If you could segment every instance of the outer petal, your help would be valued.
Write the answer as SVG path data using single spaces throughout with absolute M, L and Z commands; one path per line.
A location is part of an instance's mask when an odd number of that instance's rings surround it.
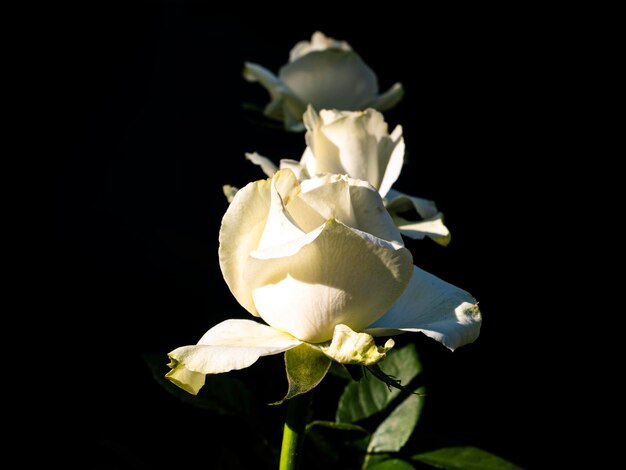
M 391 189 L 387 194 L 385 205 L 393 220 L 396 225 L 403 234 L 414 239 L 422 239 L 427 236 L 437 243 L 443 246 L 447 246 L 452 238 L 449 230 L 443 221 L 443 214 L 438 211 L 434 202 L 426 199 L 410 196 L 395 190 Z M 415 210 L 424 220 L 410 221 L 399 215 L 404 212 L 410 211 L 411 209 Z
M 405 148 L 405 144 L 402 135 L 402 127 L 398 124 L 390 136 L 390 139 L 386 139 L 380 143 L 390 147 L 390 151 L 384 152 L 390 156 L 386 164 L 386 168 L 383 169 L 384 173 L 378 189 L 381 196 L 385 197 L 394 183 L 396 182 L 400 174 L 404 164 Z
M 270 104 L 266 107 L 265 114 L 270 117 L 281 120 L 283 119 L 282 103 L 284 95 L 289 93 L 288 89 L 272 72 L 258 64 L 247 62 L 244 65 L 243 75 L 245 79 L 251 82 L 258 81 L 269 92 L 271 99 Z
M 175 359 L 171 359 L 171 362 L 167 365 L 173 369 L 164 376 L 169 380 L 184 390 L 196 396 L 205 383 L 205 374 L 190 371 L 185 368 L 183 364 L 178 363 Z
M 220 373 L 246 368 L 263 356 L 277 354 L 300 345 L 300 341 L 285 333 L 276 330 L 268 326 L 249 320 L 227 320 L 220 323 L 208 331 L 196 345 L 179 347 L 168 354 L 172 362 L 168 365 L 174 369 L 165 376 L 189 392 L 196 394 L 204 383 L 204 375 Z
M 235 187 L 230 185 L 223 185 L 222 189 L 224 194 L 227 199 L 228 202 L 231 203 L 238 190 L 239 189 Z
M 396 216 L 391 215 L 401 233 L 413 239 L 421 239 L 428 237 L 437 243 L 443 246 L 447 246 L 450 243 L 451 237 L 450 231 L 445 225 L 443 221 L 443 214 L 440 214 L 432 218 L 416 222 L 411 222 Z
M 338 49 L 327 49 L 319 51 L 313 51 L 282 67 L 279 72 L 279 80 L 286 85 L 300 101 L 306 104 L 312 104 L 316 109 L 333 108 L 349 110 L 357 110 L 364 109 L 374 98 L 378 92 L 378 82 L 375 74 L 355 52 Z
M 480 311 L 475 299 L 467 292 L 452 285 L 414 266 L 411 281 L 402 295 L 384 316 L 368 327 L 365 332 L 375 336 L 396 334 L 404 332 L 421 332 L 445 345 L 452 350 L 476 340 L 479 334 L 482 320 Z
M 260 166 L 262 170 L 268 177 L 272 177 L 277 170 L 278 169 L 274 163 L 270 159 L 266 158 L 255 152 L 253 153 L 245 153 L 245 157 L 249 160 L 254 164 Z
M 396 83 L 387 91 L 385 93 L 378 96 L 368 105 L 380 111 L 384 111 L 389 109 L 396 105 L 404 97 L 404 92 L 402 84 L 398 82 Z
M 252 82 L 257 81 L 266 88 L 270 95 L 271 99 L 270 103 L 265 107 L 264 114 L 271 118 L 284 121 L 285 127 L 289 130 L 296 131 L 300 131 L 304 128 L 301 122 L 301 118 L 306 108 L 306 104 L 296 97 L 288 87 L 271 72 L 265 68 L 257 64 L 245 62 L 243 74 L 245 79 Z
M 438 215 L 439 211 L 433 201 L 408 195 L 399 191 L 390 188 L 386 195 L 386 206 L 388 210 L 396 212 L 407 211 L 413 208 L 424 219 L 430 218 Z
M 335 327 L 333 337 L 329 344 L 320 345 L 319 349 L 334 360 L 343 364 L 357 364 L 367 366 L 375 364 L 385 358 L 386 354 L 395 344 L 391 338 L 387 340 L 384 346 L 376 346 L 371 335 L 364 333 L 357 333 L 345 325 L 340 324 Z
M 300 41 L 294 46 L 290 52 L 289 61 L 292 62 L 313 51 L 318 51 L 331 48 L 340 49 L 347 51 L 351 50 L 350 45 L 345 41 L 338 41 L 331 37 L 325 36 L 320 30 L 313 33 L 310 41 Z
M 301 240 L 290 244 L 252 253 L 247 267 L 246 278 L 252 290 L 255 304 L 263 319 L 269 324 L 306 342 L 317 343 L 329 340 L 336 324 L 344 324 L 358 332 L 374 321 L 389 308 L 404 290 L 411 275 L 412 257 L 410 252 L 398 243 L 385 241 L 345 226 L 332 218 L 316 231 L 309 233 Z
M 236 192 L 222 219 L 219 237 L 219 261 L 224 279 L 234 296 L 241 305 L 253 315 L 258 316 L 251 293 L 243 279 L 245 275 L 243 271 L 249 253 L 257 248 L 264 230 L 270 206 L 270 180 L 262 180 L 251 183 Z

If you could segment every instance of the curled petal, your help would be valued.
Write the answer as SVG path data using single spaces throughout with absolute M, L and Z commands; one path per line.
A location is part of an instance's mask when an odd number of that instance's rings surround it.
M 393 189 L 390 189 L 386 195 L 386 206 L 388 211 L 398 212 L 407 211 L 413 208 L 422 218 L 427 219 L 436 216 L 439 212 L 434 202 L 430 200 L 422 198 L 414 197 Z
M 369 106 L 378 110 L 383 111 L 387 110 L 391 108 L 401 101 L 404 95 L 404 90 L 402 84 L 398 82 L 394 84 L 391 88 L 384 93 L 376 97 L 373 102 L 370 103 Z
M 409 284 L 401 296 L 385 315 L 368 327 L 365 331 L 375 336 L 398 334 L 404 332 L 420 332 L 440 342 L 452 350 L 476 340 L 479 334 L 482 320 L 480 311 L 475 299 L 467 292 L 448 283 L 414 266 L 413 275 Z
M 231 203 L 234 198 L 234 197 L 238 190 L 239 189 L 235 187 L 230 185 L 223 185 L 223 192 L 225 196 L 227 199 L 228 203 Z
M 445 246 L 449 244 L 451 237 L 450 231 L 444 223 L 443 218 L 443 214 L 439 212 L 434 202 L 430 200 L 407 195 L 396 190 L 390 189 L 385 200 L 385 206 L 392 218 L 395 224 L 402 234 L 414 239 L 422 239 L 427 236 L 440 245 Z M 424 220 L 406 220 L 401 214 L 412 210 L 414 210 Z
M 176 360 L 170 357 L 171 362 L 167 365 L 172 369 L 164 376 L 177 386 L 191 394 L 196 395 L 205 384 L 206 375 L 201 373 L 191 371 L 185 368 L 183 364 L 180 363 Z
M 197 394 L 199 390 L 204 384 L 204 375 L 221 373 L 245 368 L 256 362 L 260 357 L 280 353 L 300 345 L 302 342 L 288 334 L 251 320 L 227 320 L 220 323 L 208 331 L 196 345 L 179 347 L 168 354 L 171 360 L 169 367 L 173 369 L 165 377 L 190 393 Z
M 265 68 L 257 64 L 245 62 L 243 74 L 245 79 L 252 82 L 258 81 L 267 90 L 270 95 L 271 100 L 264 109 L 264 114 L 271 118 L 284 121 L 285 126 L 288 130 L 295 131 L 301 131 L 304 127 L 300 119 L 306 108 L 306 104 L 293 94 L 291 90 L 278 78 L 271 72 Z
M 255 152 L 251 153 L 245 153 L 245 157 L 254 164 L 260 166 L 262 170 L 268 177 L 272 177 L 277 170 L 276 166 L 270 159 L 266 158 Z
M 449 230 L 443 221 L 443 216 L 440 212 L 438 215 L 430 219 L 414 222 L 410 222 L 403 219 L 392 214 L 393 219 L 401 233 L 413 239 L 421 239 L 428 237 L 437 243 L 443 246 L 447 246 L 450 243 L 451 235 Z
M 388 160 L 378 189 L 381 196 L 385 197 L 388 193 L 391 187 L 397 180 L 404 164 L 405 148 L 405 144 L 402 135 L 402 127 L 398 124 L 388 139 L 383 139 L 379 145 L 386 145 L 392 149 Z
M 335 327 L 332 339 L 328 344 L 318 345 L 319 349 L 332 359 L 343 364 L 355 364 L 367 366 L 375 364 L 385 358 L 387 352 L 395 345 L 393 339 L 388 339 L 384 346 L 376 346 L 374 339 L 371 335 L 364 333 L 357 333 L 345 325 L 340 324 Z

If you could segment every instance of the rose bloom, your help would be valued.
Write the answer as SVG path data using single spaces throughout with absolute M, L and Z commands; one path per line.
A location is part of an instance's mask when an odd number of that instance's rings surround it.
M 318 109 L 333 108 L 344 110 L 360 110 L 369 107 L 384 110 L 391 108 L 400 101 L 403 95 L 403 89 L 401 83 L 395 83 L 385 94 L 379 94 L 378 78 L 374 72 L 350 46 L 347 42 L 335 40 L 318 31 L 312 35 L 311 41 L 302 41 L 296 44 L 290 52 L 288 63 L 280 68 L 277 76 L 261 65 L 249 62 L 244 64 L 244 77 L 249 81 L 257 81 L 268 90 L 272 101 L 263 109 L 266 116 L 283 122 L 286 129 L 293 131 L 303 131 L 302 116 L 309 103 Z
M 453 349 L 476 340 L 480 331 L 481 317 L 476 301 L 470 294 L 416 267 L 377 190 L 367 182 L 343 175 L 329 174 L 300 181 L 290 169 L 276 171 L 272 178 L 250 183 L 236 193 L 223 218 L 220 231 L 219 262 L 225 281 L 236 299 L 256 320 L 226 320 L 211 328 L 196 345 L 182 346 L 169 353 L 172 369 L 166 377 L 191 393 L 197 393 L 204 383 L 205 375 L 226 372 L 251 366 L 260 357 L 283 352 L 305 343 L 318 349 L 335 361 L 342 363 L 374 364 L 383 358 L 394 341 L 388 340 L 384 347 L 375 347 L 372 336 L 388 336 L 406 332 L 422 332 Z
M 305 137 L 307 146 L 300 160 L 282 159 L 279 164 L 279 168 L 291 168 L 297 175 L 300 180 L 321 174 L 329 173 L 346 174 L 353 178 L 365 180 L 375 187 L 383 198 L 386 207 L 402 234 L 414 239 L 421 239 L 428 237 L 445 247 L 450 241 L 450 233 L 443 221 L 443 216 L 433 201 L 406 194 L 391 188 L 400 175 L 404 163 L 405 145 L 402 133 L 402 127 L 398 124 L 390 134 L 387 123 L 381 113 L 371 108 L 360 111 L 341 111 L 334 109 L 323 109 L 317 112 L 310 104 L 302 119 L 307 130 Z M 256 153 L 249 153 L 245 156 L 260 167 L 270 177 L 278 168 L 271 160 Z M 414 220 L 408 220 L 407 215 L 413 211 L 421 218 Z

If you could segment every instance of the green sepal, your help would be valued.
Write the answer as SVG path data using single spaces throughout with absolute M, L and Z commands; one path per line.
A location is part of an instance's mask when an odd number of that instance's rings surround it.
M 305 344 L 300 345 L 285 352 L 285 365 L 288 383 L 288 391 L 283 399 L 272 404 L 278 405 L 285 401 L 294 397 L 310 391 L 316 387 L 326 375 L 331 365 L 332 360 L 318 349 Z

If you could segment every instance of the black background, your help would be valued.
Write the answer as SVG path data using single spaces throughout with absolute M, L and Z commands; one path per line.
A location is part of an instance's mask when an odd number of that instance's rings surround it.
M 433 341 L 415 334 L 429 376 L 429 400 L 420 426 L 425 438 L 479 446 L 527 468 L 544 468 L 540 462 L 562 455 L 554 436 L 560 435 L 560 360 L 548 332 L 555 316 L 552 218 L 562 201 L 547 191 L 551 180 L 543 162 L 554 157 L 554 143 L 544 140 L 553 130 L 558 87 L 551 74 L 559 46 L 546 41 L 543 23 L 503 11 L 495 20 L 485 12 L 449 10 L 412 17 L 400 10 L 368 13 L 365 20 L 323 11 L 266 11 L 264 16 L 251 12 L 218 12 L 204 3 L 149 2 L 110 7 L 71 8 L 62 14 L 53 35 L 60 40 L 54 56 L 63 112 L 59 118 L 66 140 L 59 159 L 56 196 L 58 269 L 53 280 L 64 351 L 57 389 L 63 390 L 71 414 L 72 444 L 60 449 L 64 459 L 77 459 L 81 468 L 169 468 L 199 464 L 207 468 L 234 468 L 243 457 L 229 454 L 224 443 L 240 442 L 243 455 L 250 435 L 232 420 L 179 403 L 153 379 L 142 354 L 165 354 L 177 346 L 194 343 L 208 328 L 224 318 L 247 318 L 223 282 L 217 258 L 219 224 L 227 205 L 221 185 L 240 186 L 265 176 L 243 156 L 253 150 L 274 159 L 299 158 L 304 147 L 303 134 L 291 134 L 262 125 L 262 118 L 242 108 L 242 102 L 267 103 L 266 90 L 241 78 L 243 61 L 254 61 L 275 71 L 287 61 L 289 48 L 318 29 L 351 45 L 377 73 L 382 90 L 401 80 L 407 93 L 401 103 L 385 115 L 391 127 L 402 123 L 409 159 L 395 187 L 407 193 L 436 200 L 453 235 L 447 249 L 427 241 L 408 242 L 417 265 L 471 292 L 480 302 L 484 322 L 479 340 L 452 353 Z M 267 439 L 278 445 L 284 408 L 263 405 L 281 396 L 285 389 L 280 357 L 263 359 L 237 376 L 258 384 L 259 413 L 268 419 Z

